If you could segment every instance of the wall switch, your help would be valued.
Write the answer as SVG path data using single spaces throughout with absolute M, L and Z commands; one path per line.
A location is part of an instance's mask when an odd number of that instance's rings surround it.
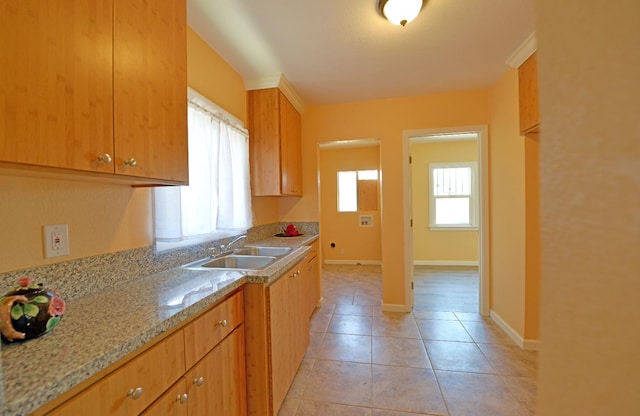
M 50 258 L 68 255 L 70 254 L 68 232 L 68 224 L 61 224 L 59 225 L 47 225 L 43 227 L 43 234 L 45 258 Z

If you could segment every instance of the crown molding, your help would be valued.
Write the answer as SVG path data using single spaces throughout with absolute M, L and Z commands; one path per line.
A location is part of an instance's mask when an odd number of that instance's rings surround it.
M 252 80 L 245 80 L 245 88 L 248 90 L 253 90 L 271 88 L 279 88 L 282 93 L 283 93 L 298 112 L 302 114 L 304 110 L 304 104 L 292 86 L 283 74 L 264 77 Z
M 537 49 L 537 42 L 536 33 L 532 32 L 525 40 L 514 52 L 506 61 L 506 64 L 512 68 L 516 69 L 521 66 L 523 62 L 531 56 Z

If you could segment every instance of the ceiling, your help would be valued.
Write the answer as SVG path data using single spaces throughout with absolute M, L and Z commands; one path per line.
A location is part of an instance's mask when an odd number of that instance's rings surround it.
M 534 31 L 534 0 L 428 0 L 419 16 L 404 27 L 392 25 L 379 14 L 376 0 L 187 0 L 189 25 L 227 62 L 249 83 L 283 74 L 305 105 L 320 105 L 486 88 L 493 84 L 508 68 L 506 61 Z

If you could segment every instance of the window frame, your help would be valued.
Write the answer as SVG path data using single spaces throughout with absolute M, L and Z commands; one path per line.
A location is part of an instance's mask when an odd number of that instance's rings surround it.
M 455 231 L 478 230 L 479 210 L 478 177 L 478 164 L 476 160 L 471 162 L 451 162 L 429 163 L 429 191 L 429 229 L 436 231 Z M 435 187 L 433 170 L 445 168 L 471 168 L 471 192 L 469 196 L 434 196 Z M 436 200 L 440 198 L 469 198 L 469 224 L 436 224 Z

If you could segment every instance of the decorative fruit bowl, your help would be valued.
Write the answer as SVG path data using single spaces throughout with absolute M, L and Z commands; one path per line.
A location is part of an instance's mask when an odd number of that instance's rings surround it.
M 18 285 L 0 298 L 0 332 L 4 342 L 24 341 L 38 337 L 50 331 L 59 324 L 66 307 L 65 301 L 61 298 L 56 290 L 48 290 L 41 284 L 33 284 L 33 280 L 26 276 L 18 280 Z

